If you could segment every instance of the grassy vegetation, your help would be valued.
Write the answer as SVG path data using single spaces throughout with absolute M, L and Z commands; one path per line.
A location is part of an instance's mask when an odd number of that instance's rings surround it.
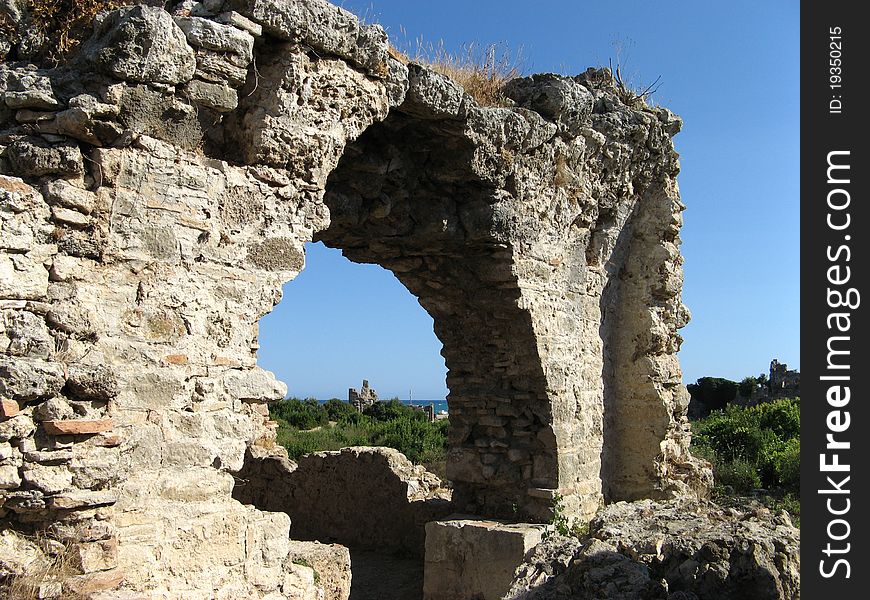
M 333 398 L 322 405 L 315 399 L 300 400 L 293 398 L 274 404 L 270 410 L 272 419 L 278 422 L 277 442 L 286 448 L 290 457 L 295 459 L 309 453 L 327 450 L 336 450 L 350 446 L 384 446 L 394 448 L 406 455 L 412 462 L 425 465 L 439 474 L 443 475 L 447 438 L 448 420 L 442 420 L 430 424 L 422 411 L 415 410 L 403 404 L 397 399 L 377 403 L 361 414 L 348 403 Z
M 778 400 L 750 407 L 729 406 L 693 424 L 692 452 L 710 461 L 713 465 L 717 497 L 726 503 L 750 496 L 755 497 L 774 509 L 787 509 L 799 522 L 800 512 L 799 497 L 800 473 L 800 398 Z
M 433 70 L 446 76 L 462 86 L 481 106 L 508 106 L 513 103 L 503 94 L 502 89 L 508 81 L 521 75 L 521 53 L 512 51 L 503 44 L 480 45 L 476 43 L 467 44 L 455 53 L 447 50 L 442 40 L 437 44 L 425 43 L 418 38 L 413 45 L 407 42 L 400 44 L 404 50 L 392 46 L 389 53 L 395 58 L 405 63 L 414 62 L 428 66 Z

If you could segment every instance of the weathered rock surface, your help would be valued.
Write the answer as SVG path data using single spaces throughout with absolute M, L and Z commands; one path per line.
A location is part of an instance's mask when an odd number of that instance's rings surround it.
M 113 11 L 99 20 L 95 28 L 95 33 L 82 53 L 96 68 L 121 80 L 146 83 L 180 84 L 190 80 L 195 72 L 195 56 L 191 47 L 186 44 L 185 34 L 168 13 L 159 8 L 140 5 Z
M 506 600 L 553 600 L 557 599 L 602 600 L 709 600 L 717 599 L 790 600 L 799 598 L 800 538 L 785 512 L 775 516 L 762 507 L 744 512 L 685 501 L 658 502 L 647 500 L 630 503 L 618 503 L 604 509 L 590 524 L 590 536 L 582 540 L 553 536 L 532 550 L 517 572 Z

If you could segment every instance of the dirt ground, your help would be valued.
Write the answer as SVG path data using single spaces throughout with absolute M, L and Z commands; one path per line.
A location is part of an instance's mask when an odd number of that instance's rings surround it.
M 350 600 L 421 600 L 423 585 L 423 558 L 400 556 L 368 550 L 351 549 L 351 561 L 352 581 L 350 595 Z

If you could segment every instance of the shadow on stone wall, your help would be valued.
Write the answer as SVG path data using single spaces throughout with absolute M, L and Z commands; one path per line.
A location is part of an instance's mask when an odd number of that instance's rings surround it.
M 307 455 L 297 463 L 278 456 L 256 456 L 257 448 L 248 449 L 243 469 L 236 474 L 237 480 L 233 493 L 234 499 L 262 510 L 287 513 L 291 519 L 291 535 L 293 539 L 335 542 L 351 547 L 422 556 L 424 548 L 424 527 L 427 522 L 443 518 L 453 511 L 449 490 L 444 488 L 437 476 L 410 462 L 403 454 L 390 448 L 356 447 Z

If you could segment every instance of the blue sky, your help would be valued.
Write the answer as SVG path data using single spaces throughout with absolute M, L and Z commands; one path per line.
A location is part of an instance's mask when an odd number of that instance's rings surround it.
M 626 77 L 641 85 L 662 76 L 654 101 L 681 115 L 686 123 L 675 141 L 683 169 L 678 179 L 686 209 L 682 235 L 685 272 L 684 300 L 694 315 L 691 323 L 681 332 L 685 340 L 680 355 L 686 384 L 706 374 L 736 379 L 766 371 L 772 357 L 799 369 L 799 3 L 795 1 L 746 2 L 648 1 L 478 1 L 347 0 L 341 5 L 372 22 L 381 23 L 401 47 L 417 38 L 455 50 L 473 41 L 479 44 L 500 43 L 523 52 L 523 71 L 572 74 L 619 59 Z M 288 384 L 292 396 L 342 397 L 365 376 L 384 398 L 393 396 L 438 399 L 446 395 L 444 364 L 430 318 L 406 289 L 380 266 L 354 265 L 321 245 L 309 245 L 306 269 L 284 288 L 284 300 L 261 323 L 259 363 Z

